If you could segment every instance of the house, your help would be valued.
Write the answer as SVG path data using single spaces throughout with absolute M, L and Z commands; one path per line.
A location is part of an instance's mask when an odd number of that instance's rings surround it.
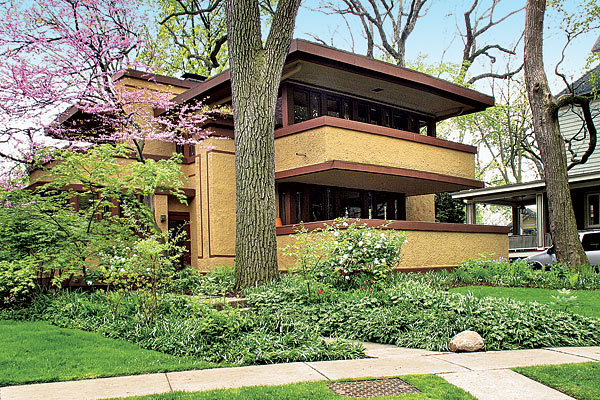
M 453 198 L 465 201 L 467 205 L 467 222 L 474 221 L 476 204 L 492 204 L 512 207 L 512 228 L 509 240 L 510 258 L 524 257 L 549 247 L 552 243 L 549 228 L 546 191 L 544 180 L 538 180 L 532 182 L 463 191 L 453 194 Z M 600 152 L 597 147 L 585 163 L 576 165 L 569 170 L 569 184 L 578 230 L 600 228 Z M 567 164 L 570 164 L 573 160 L 580 159 L 589 146 L 590 136 L 583 122 L 581 110 L 573 107 L 562 107 L 558 114 L 561 133 L 566 140 Z M 595 127 L 600 130 L 600 99 L 594 95 L 600 76 L 600 64 L 573 83 L 574 94 L 593 97 L 590 107 Z M 521 215 L 526 206 L 536 205 L 536 229 L 528 234 L 523 231 Z M 559 95 L 568 94 L 566 88 Z
M 297 223 L 302 222 L 310 230 L 338 217 L 358 219 L 371 226 L 378 226 L 389 220 L 387 228 L 407 231 L 408 242 L 403 249 L 402 268 L 446 267 L 488 251 L 506 257 L 508 227 L 435 223 L 434 194 L 483 187 L 483 183 L 475 179 L 475 147 L 437 138 L 436 123 L 454 116 L 481 111 L 494 104 L 493 97 L 417 72 L 343 51 L 301 40 L 293 40 L 284 66 L 277 103 L 275 137 L 275 168 L 277 212 L 282 224 L 276 228 L 279 247 L 290 243 Z M 184 155 L 182 168 L 188 180 L 185 187 L 189 202 L 185 206 L 167 194 L 156 194 L 155 211 L 161 228 L 168 228 L 189 220 L 189 260 L 192 266 L 206 271 L 216 265 L 233 264 L 235 244 L 235 205 L 234 132 L 231 118 L 220 114 L 205 125 L 213 134 L 199 146 L 181 146 L 159 142 L 146 144 L 145 153 L 154 158 L 167 157 L 176 151 Z M 201 101 L 210 106 L 231 105 L 230 71 L 226 71 L 207 80 L 197 76 L 180 79 L 129 71 L 121 77 L 129 85 L 152 86 L 159 90 L 171 90 L 177 103 L 186 104 Z M 291 267 L 292 260 L 280 256 L 280 268 Z

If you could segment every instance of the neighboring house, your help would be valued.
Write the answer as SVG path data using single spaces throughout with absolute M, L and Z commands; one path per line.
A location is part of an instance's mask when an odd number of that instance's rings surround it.
M 483 183 L 475 179 L 475 147 L 436 138 L 436 124 L 450 117 L 480 111 L 495 104 L 492 97 L 424 74 L 350 53 L 300 40 L 293 40 L 284 68 L 277 102 L 275 138 L 275 173 L 278 217 L 282 225 L 277 227 L 278 243 L 282 247 L 291 242 L 296 223 L 303 222 L 310 231 L 336 218 L 345 216 L 375 226 L 391 220 L 387 228 L 407 231 L 408 242 L 403 249 L 402 267 L 411 268 L 452 266 L 467 258 L 490 252 L 507 257 L 507 228 L 477 225 L 435 223 L 434 193 L 484 187 Z M 205 125 L 214 133 L 200 146 L 177 146 L 167 143 L 147 143 L 144 153 L 155 158 L 167 157 L 175 151 L 185 154 L 182 168 L 188 179 L 186 183 L 187 206 L 166 194 L 156 194 L 155 205 L 157 219 L 162 229 L 189 220 L 190 265 L 204 270 L 223 264 L 233 264 L 235 244 L 235 203 L 234 132 L 232 118 L 220 115 Z M 175 94 L 174 100 L 181 104 L 200 101 L 212 106 L 231 104 L 230 72 L 226 71 L 202 82 L 141 74 L 130 70 L 122 78 L 130 85 L 152 85 L 158 90 L 170 90 Z M 280 268 L 290 267 L 293 261 L 280 255 Z
M 545 182 L 540 180 L 531 182 L 465 191 L 453 194 L 453 198 L 461 199 L 467 203 L 467 222 L 474 221 L 475 203 L 511 206 L 513 210 L 512 234 L 509 239 L 510 257 L 522 257 L 550 246 L 552 242 L 549 228 Z M 586 163 L 577 165 L 569 170 L 569 181 L 578 230 L 600 228 L 600 150 L 598 145 Z M 590 138 L 582 118 L 580 109 L 564 107 L 559 110 L 559 121 L 561 132 L 566 141 L 567 163 L 569 164 L 575 159 L 579 159 L 588 148 Z M 573 83 L 574 94 L 586 96 L 595 96 L 596 88 L 600 88 L 600 64 Z M 535 233 L 524 234 L 523 227 L 520 223 L 520 211 L 525 205 L 537 205 Z M 596 129 L 600 131 L 600 99 L 596 98 L 591 103 L 591 111 Z M 568 94 L 568 90 L 563 90 L 558 96 Z

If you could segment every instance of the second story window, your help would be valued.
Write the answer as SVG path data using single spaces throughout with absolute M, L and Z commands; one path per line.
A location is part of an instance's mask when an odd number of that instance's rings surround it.
M 294 123 L 302 122 L 309 119 L 309 109 L 308 92 L 298 90 L 294 90 L 293 95 L 294 104 L 293 105 Z

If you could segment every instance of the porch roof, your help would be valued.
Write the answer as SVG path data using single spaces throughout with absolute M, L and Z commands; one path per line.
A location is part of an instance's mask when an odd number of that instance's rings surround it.
M 461 199 L 468 203 L 480 203 L 513 206 L 518 206 L 531 204 L 535 204 L 535 195 L 541 193 L 545 193 L 546 189 L 546 185 L 544 180 L 537 180 L 530 182 L 505 185 L 487 188 L 468 190 L 452 193 L 453 199 Z M 600 172 L 589 172 L 587 173 L 573 174 L 569 176 L 569 185 L 571 189 L 596 186 L 600 186 Z

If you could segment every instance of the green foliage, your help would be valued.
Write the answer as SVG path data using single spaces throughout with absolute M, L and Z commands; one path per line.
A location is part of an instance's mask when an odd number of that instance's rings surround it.
M 450 340 L 457 333 L 469 329 L 479 332 L 485 340 L 487 350 L 530 348 L 550 346 L 579 346 L 596 345 L 600 343 L 600 320 L 558 311 L 538 303 L 525 303 L 503 298 L 477 298 L 472 295 L 463 295 L 445 292 L 434 288 L 421 281 L 407 279 L 383 285 L 371 294 L 359 289 L 349 290 L 329 289 L 318 296 L 304 294 L 300 277 L 286 277 L 281 283 L 265 286 L 247 293 L 250 303 L 273 320 L 303 322 L 309 324 L 323 336 L 341 337 L 354 340 L 395 344 L 399 346 L 445 351 Z
M 565 312 L 571 306 L 575 305 L 577 301 L 577 296 L 571 295 L 571 291 L 567 289 L 557 289 L 558 295 L 552 296 L 554 300 L 553 304 L 557 305 L 558 307 L 563 308 Z
M 462 200 L 454 199 L 452 197 L 449 193 L 448 192 L 435 194 L 435 214 L 436 222 L 449 223 L 464 223 L 466 218 L 465 213 L 465 206 Z
M 0 305 L 9 305 L 26 300 L 31 294 L 35 287 L 34 281 L 35 273 L 34 267 L 26 260 L 0 261 Z
M 228 308 L 219 311 L 195 298 L 167 294 L 159 297 L 156 306 L 156 317 L 150 320 L 146 318 L 146 312 L 139 296 L 134 293 L 127 293 L 118 296 L 113 293 L 94 293 L 90 294 L 61 291 L 53 295 L 38 295 L 28 308 L 0 310 L 0 319 L 42 319 L 60 327 L 81 329 L 100 333 L 110 338 L 121 339 L 134 343 L 145 349 L 154 350 L 180 357 L 190 357 L 210 362 L 234 364 L 256 364 L 282 362 L 328 360 L 344 358 L 357 358 L 362 356 L 362 346 L 346 343 L 326 343 L 309 325 L 287 319 L 282 321 L 265 314 Z M 117 303 L 119 308 L 118 314 L 114 312 Z
M 491 260 L 483 258 L 464 261 L 460 266 L 449 275 L 450 285 L 465 284 L 476 284 L 480 283 L 515 287 L 522 286 L 560 289 L 564 288 L 571 289 L 600 289 L 600 274 L 595 273 L 592 269 L 582 269 L 578 272 L 574 272 L 569 266 L 562 264 L 554 264 L 548 269 L 535 269 L 525 261 L 515 261 L 511 263 L 506 260 Z
M 297 269 L 308 281 L 316 279 L 325 284 L 341 285 L 358 284 L 364 279 L 381 281 L 392 273 L 392 266 L 400 262 L 401 247 L 406 241 L 406 233 L 399 231 L 384 232 L 385 225 L 378 228 L 368 227 L 359 221 L 350 223 L 345 219 L 338 219 L 332 224 L 309 232 L 302 225 L 295 235 L 296 242 L 284 249 L 284 253 L 297 258 Z

